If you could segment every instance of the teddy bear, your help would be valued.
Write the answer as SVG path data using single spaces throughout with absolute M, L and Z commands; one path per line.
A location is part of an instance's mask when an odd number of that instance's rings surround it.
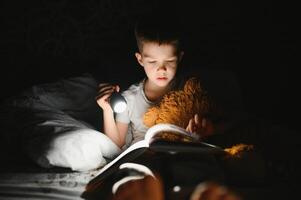
M 192 77 L 187 79 L 184 85 L 183 89 L 173 90 L 164 95 L 162 99 L 159 104 L 149 108 L 144 115 L 143 121 L 146 126 L 150 127 L 156 124 L 163 123 L 168 123 L 176 125 L 185 129 L 188 125 L 190 119 L 197 113 L 201 118 L 210 116 L 212 118 L 220 118 L 222 115 L 222 111 L 208 94 L 208 93 L 204 88 L 200 80 L 196 77 Z M 238 144 L 233 144 L 229 147 L 224 149 L 224 150 L 228 157 L 240 157 L 244 153 L 253 150 L 253 145 L 249 145 L 240 143 Z M 203 139 L 211 135 L 205 135 L 205 137 L 201 137 Z M 214 131 L 206 131 L 210 133 Z
M 201 118 L 209 116 L 212 118 L 217 118 L 222 117 L 223 113 L 221 109 L 217 105 L 204 88 L 199 79 L 195 77 L 191 77 L 185 83 L 183 89 L 175 90 L 171 91 L 163 96 L 159 104 L 149 108 L 144 115 L 143 122 L 148 127 L 161 123 L 168 123 L 176 125 L 185 129 L 188 124 L 190 119 L 197 113 Z M 237 174 L 245 180 L 252 180 L 254 177 L 258 179 L 262 178 L 264 173 L 257 173 L 264 171 L 262 166 L 264 166 L 261 157 L 257 156 L 254 150 L 254 145 L 241 143 L 235 144 L 227 144 L 228 147 L 223 149 L 224 153 L 223 160 L 223 164 L 226 170 L 231 176 L 236 177 Z M 176 140 L 179 138 L 170 137 L 170 135 L 163 133 L 164 137 L 170 140 Z M 211 135 L 206 135 L 200 139 L 206 139 Z M 252 175 L 245 178 L 246 173 Z M 255 174 L 253 168 L 258 169 Z M 251 170 L 248 166 L 254 166 Z
M 194 77 L 190 77 L 185 83 L 183 89 L 170 91 L 169 93 L 165 94 L 159 104 L 148 109 L 144 116 L 143 121 L 146 126 L 150 127 L 156 124 L 163 123 L 168 123 L 176 125 L 185 129 L 188 125 L 190 119 L 196 114 L 201 118 L 207 116 L 212 116 L 218 113 L 216 105 L 210 97 L 198 78 Z
M 222 118 L 223 113 L 222 111 L 208 94 L 208 93 L 204 88 L 199 79 L 195 77 L 190 77 L 192 78 L 187 79 L 182 89 L 177 90 L 173 90 L 164 95 L 160 103 L 154 106 L 149 108 L 144 115 L 143 120 L 144 124 L 148 127 L 151 127 L 156 124 L 163 123 L 168 123 L 173 124 L 185 129 L 188 124 L 190 119 L 197 113 L 201 118 L 203 117 L 207 118 L 208 116 L 212 119 Z M 249 151 L 253 149 L 253 145 L 248 145 L 240 143 L 238 144 L 232 144 L 232 146 L 224 149 L 228 156 L 232 156 L 241 157 L 242 152 Z M 205 138 L 209 136 L 210 135 L 205 135 Z

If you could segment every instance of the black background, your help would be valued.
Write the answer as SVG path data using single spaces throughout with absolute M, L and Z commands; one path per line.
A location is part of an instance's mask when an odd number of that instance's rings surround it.
M 299 76 L 296 72 L 300 65 L 297 61 L 297 29 L 299 25 L 297 14 L 297 6 L 285 1 L 278 3 L 266 0 L 258 1 L 187 1 L 164 1 L 130 0 L 126 1 L 114 0 L 101 0 L 73 1 L 69 0 L 43 1 L 25 1 L 7 0 L 1 2 L 1 35 L 0 39 L 1 47 L 0 51 L 1 59 L 1 98 L 3 99 L 35 84 L 50 82 L 61 78 L 74 76 L 86 72 L 91 72 L 104 81 L 120 82 L 127 84 L 139 80 L 143 76 L 143 72 L 136 62 L 134 54 L 136 48 L 133 31 L 133 24 L 135 19 L 144 14 L 156 14 L 157 10 L 162 9 L 168 15 L 176 15 L 180 17 L 185 29 L 184 33 L 186 41 L 184 62 L 187 68 L 201 67 L 211 69 L 223 69 L 233 71 L 237 76 L 241 87 L 246 108 L 249 112 L 277 123 L 288 125 L 290 128 L 299 129 L 299 103 L 296 97 L 299 95 Z

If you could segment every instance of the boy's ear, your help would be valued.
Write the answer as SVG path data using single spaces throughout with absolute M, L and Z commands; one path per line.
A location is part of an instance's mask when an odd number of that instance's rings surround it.
M 138 62 L 141 66 L 143 66 L 142 57 L 142 55 L 140 53 L 136 52 L 135 55 Z

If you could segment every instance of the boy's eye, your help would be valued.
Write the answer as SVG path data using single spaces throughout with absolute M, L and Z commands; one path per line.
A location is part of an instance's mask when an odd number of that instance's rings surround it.
M 151 64 L 156 63 L 156 61 L 149 61 L 147 62 Z
M 173 63 L 177 61 L 175 60 L 169 60 L 166 62 L 171 63 Z

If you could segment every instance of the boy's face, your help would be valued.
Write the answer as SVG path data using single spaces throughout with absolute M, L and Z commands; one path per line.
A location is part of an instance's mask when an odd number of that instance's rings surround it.
M 146 74 L 150 82 L 160 87 L 166 87 L 174 77 L 176 73 L 178 65 L 182 57 L 183 52 L 179 53 L 174 45 L 170 44 L 163 44 L 159 45 L 158 43 L 152 42 L 144 42 L 142 46 L 142 51 L 135 54 L 139 64 L 143 67 Z

